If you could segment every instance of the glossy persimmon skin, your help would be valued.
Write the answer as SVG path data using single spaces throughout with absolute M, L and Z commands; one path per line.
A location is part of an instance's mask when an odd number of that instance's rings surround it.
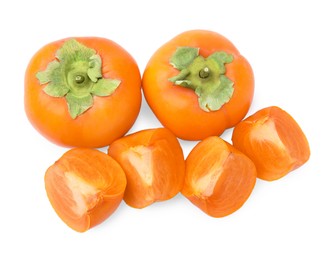
M 72 229 L 79 232 L 84 232 L 93 227 L 99 224 L 109 217 L 117 208 L 122 200 L 127 181 L 124 172 L 118 163 L 106 154 L 97 150 L 86 148 L 75 148 L 66 152 L 63 156 L 47 169 L 45 176 L 45 188 L 50 202 L 59 217 Z
M 65 98 L 59 98 L 48 96 L 43 90 L 45 85 L 40 85 L 36 76 L 37 72 L 45 70 L 48 64 L 55 59 L 56 52 L 64 43 L 68 39 L 64 39 L 50 43 L 41 48 L 32 58 L 26 70 L 24 99 L 26 115 L 33 126 L 45 137 L 49 140 L 59 145 L 67 147 L 102 147 L 108 145 L 114 140 L 124 135 L 131 127 L 134 123 L 139 113 L 141 102 L 141 78 L 138 66 L 135 61 L 127 51 L 113 41 L 107 39 L 95 37 L 78 37 L 74 39 L 88 47 L 94 49 L 102 57 L 102 73 L 104 78 L 118 79 L 122 82 L 112 95 L 105 97 L 94 96 L 94 103 L 92 107 L 84 113 L 75 119 L 71 118 Z
M 180 192 L 184 183 L 185 163 L 182 149 L 176 137 L 167 129 L 161 127 L 156 129 L 149 129 L 140 131 L 121 138 L 112 143 L 108 149 L 108 154 L 114 158 L 123 168 L 127 177 L 127 185 L 124 196 L 124 201 L 130 206 L 136 208 L 143 208 L 148 206 L 157 201 L 164 201 L 170 199 Z
M 260 110 L 238 124 L 234 129 L 232 137 L 233 145 L 253 160 L 257 168 L 258 178 L 269 181 L 276 180 L 285 176 L 290 172 L 306 163 L 310 156 L 310 150 L 307 138 L 298 124 L 290 114 L 280 108 L 275 106 L 271 106 Z
M 254 91 L 254 77 L 252 69 L 247 60 L 242 56 L 234 45 L 226 38 L 218 33 L 202 30 L 191 30 L 183 33 L 177 36 L 162 46 L 153 54 L 146 67 L 142 80 L 142 84 L 145 97 L 149 105 L 157 117 L 164 126 L 169 129 L 179 138 L 189 140 L 201 140 L 207 137 L 215 135 L 218 136 L 222 134 L 225 129 L 232 127 L 242 120 L 247 113 L 252 102 Z M 177 47 L 183 46 L 200 48 L 200 55 L 207 57 L 214 52 L 219 51 L 224 51 L 233 55 L 234 59 L 232 63 L 226 64 L 226 76 L 234 82 L 234 92 L 232 98 L 217 111 L 207 112 L 201 109 L 198 103 L 198 98 L 194 91 L 190 89 L 175 85 L 171 82 L 167 80 L 180 72 L 168 63 Z
M 252 161 L 246 156 L 231 145 L 220 138 L 220 137 L 214 136 L 205 139 L 198 143 L 191 151 L 186 160 L 186 169 L 184 186 L 181 193 L 196 206 L 211 217 L 224 217 L 238 210 L 248 199 L 253 189 L 256 182 L 256 169 Z

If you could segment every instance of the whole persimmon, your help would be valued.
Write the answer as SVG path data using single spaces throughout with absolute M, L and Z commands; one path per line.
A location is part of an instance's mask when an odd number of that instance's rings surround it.
M 215 32 L 203 30 L 192 30 L 182 33 L 166 43 L 156 51 L 148 62 L 143 75 L 142 84 L 145 98 L 154 113 L 162 124 L 169 129 L 179 138 L 189 140 L 200 140 L 213 135 L 220 136 L 225 129 L 232 127 L 242 120 L 247 113 L 252 102 L 254 91 L 254 77 L 252 69 L 248 62 L 228 39 Z
M 28 118 L 32 125 L 45 137 L 56 144 L 68 147 L 102 147 L 108 145 L 114 140 L 122 136 L 132 127 L 139 113 L 141 102 L 141 79 L 139 69 L 135 61 L 129 53 L 116 43 L 108 39 L 93 37 L 78 37 L 59 40 L 48 44 L 41 48 L 32 58 L 27 68 L 25 76 L 25 91 L 24 95 L 25 109 Z

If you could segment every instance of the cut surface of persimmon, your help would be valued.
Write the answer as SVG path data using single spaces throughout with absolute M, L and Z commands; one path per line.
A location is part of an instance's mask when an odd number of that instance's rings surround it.
M 157 201 L 162 201 L 167 200 L 175 196 L 181 189 L 184 181 L 185 163 L 182 149 L 176 137 L 167 129 L 161 128 L 140 131 L 121 138 L 112 143 L 108 149 L 108 154 L 114 158 L 122 167 L 126 173 L 127 181 L 127 185 L 124 196 L 124 201 L 130 206 L 136 208 L 143 208 Z
M 258 178 L 265 180 L 270 181 L 276 180 L 286 175 L 290 172 L 307 162 L 310 156 L 310 150 L 307 138 L 298 124 L 287 112 L 276 106 L 272 106 L 260 110 L 239 123 L 234 129 L 232 137 L 233 145 L 253 160 L 257 169 Z
M 60 218 L 71 228 L 79 232 L 83 232 L 102 222 L 114 212 L 122 200 L 126 184 L 126 176 L 120 165 L 108 155 L 97 150 L 85 148 L 75 148 L 68 151 L 46 171 L 45 178 L 45 187 L 50 203 Z
M 191 151 L 186 160 L 186 173 L 184 186 L 181 193 L 195 205 L 207 214 L 213 217 L 224 217 L 238 210 L 246 201 L 250 195 L 254 187 L 256 180 L 256 169 L 252 161 L 246 156 L 231 145 L 219 137 L 213 136 L 205 139 L 197 144 Z

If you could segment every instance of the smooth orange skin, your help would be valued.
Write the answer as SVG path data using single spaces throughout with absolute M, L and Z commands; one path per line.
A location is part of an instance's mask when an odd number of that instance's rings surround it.
M 167 129 L 161 127 L 156 129 L 149 129 L 140 131 L 121 138 L 112 143 L 108 149 L 108 154 L 114 158 L 122 167 L 126 174 L 128 183 L 124 195 L 124 201 L 130 206 L 136 208 L 143 208 L 148 206 L 157 201 L 164 201 L 170 199 L 180 192 L 183 186 L 185 171 L 185 163 L 182 149 L 176 137 Z M 152 168 L 153 180 L 152 185 L 146 185 L 140 177 L 139 174 L 131 164 L 126 154 L 131 149 L 138 146 L 144 146 L 151 149 L 152 161 Z
M 119 164 L 108 155 L 100 151 L 87 148 L 75 148 L 65 153 L 61 158 L 48 168 L 45 175 L 45 187 L 50 203 L 60 218 L 72 229 L 79 232 L 84 232 L 93 227 L 99 224 L 109 217 L 117 208 L 122 201 L 125 188 L 127 183 L 125 174 Z M 71 193 L 65 181 L 65 174 L 71 172 L 81 179 L 99 190 L 98 194 L 94 194 L 98 197 L 97 203 L 86 201 L 91 204 L 91 208 L 86 211 L 84 215 L 78 216 L 70 207 L 76 204 Z
M 221 137 L 213 136 L 205 139 L 198 143 L 191 151 L 186 160 L 186 173 L 184 186 L 181 193 L 196 206 L 211 217 L 223 217 L 231 214 L 239 209 L 248 199 L 256 183 L 256 169 L 252 161 L 246 156 L 231 145 L 220 138 Z M 212 166 L 217 164 L 223 167 L 220 169 L 218 179 L 211 178 L 211 184 L 215 186 L 210 195 L 197 189 L 197 182 L 209 173 Z
M 145 97 L 149 105 L 157 117 L 164 126 L 169 129 L 179 138 L 189 140 L 200 140 L 213 135 L 221 135 L 225 129 L 232 127 L 242 120 L 248 111 L 252 101 L 254 92 L 254 78 L 252 69 L 247 60 L 243 57 L 232 43 L 222 35 L 214 32 L 202 30 L 195 30 L 182 33 L 171 40 L 158 49 L 153 55 L 149 61 L 144 72 L 142 80 L 142 85 Z M 232 98 L 217 111 L 207 112 L 201 109 L 198 104 L 198 98 L 193 90 L 175 85 L 167 79 L 179 74 L 178 70 L 168 63 L 176 48 L 182 46 L 196 47 L 200 49 L 200 55 L 206 57 L 217 51 L 224 51 L 233 55 L 234 59 L 232 63 L 226 65 L 226 76 L 234 82 L 234 92 Z
M 141 102 L 141 78 L 138 66 L 133 58 L 121 46 L 110 40 L 102 38 L 92 37 L 74 38 L 89 48 L 93 48 L 102 57 L 102 73 L 104 78 L 120 79 L 122 82 L 114 93 L 107 97 L 94 97 L 94 106 L 75 119 L 71 119 L 65 98 L 56 98 L 48 96 L 43 90 L 46 85 L 40 85 L 36 75 L 37 72 L 45 70 L 49 62 L 55 59 L 55 53 L 67 39 L 56 41 L 48 44 L 40 49 L 32 58 L 27 68 L 25 76 L 25 91 L 24 96 L 25 110 L 28 118 L 32 125 L 45 137 L 56 144 L 67 147 L 102 147 L 107 145 L 116 139 L 124 135 L 133 125 L 139 113 Z
M 285 111 L 276 106 L 272 106 L 260 110 L 238 124 L 234 129 L 232 137 L 233 145 L 253 160 L 257 168 L 258 178 L 269 181 L 280 179 L 295 169 L 307 162 L 310 156 L 310 150 L 308 140 L 297 122 Z M 272 132 L 263 130 L 268 129 L 269 125 L 273 125 Z M 279 143 L 277 137 L 279 137 Z

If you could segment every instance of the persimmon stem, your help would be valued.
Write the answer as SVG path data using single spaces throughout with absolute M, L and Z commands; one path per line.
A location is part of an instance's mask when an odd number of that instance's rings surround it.
M 199 71 L 199 77 L 203 79 L 208 78 L 210 74 L 210 69 L 207 67 L 204 68 Z
M 81 75 L 77 75 L 75 78 L 75 82 L 78 84 L 80 84 L 84 82 L 85 81 L 85 77 Z

